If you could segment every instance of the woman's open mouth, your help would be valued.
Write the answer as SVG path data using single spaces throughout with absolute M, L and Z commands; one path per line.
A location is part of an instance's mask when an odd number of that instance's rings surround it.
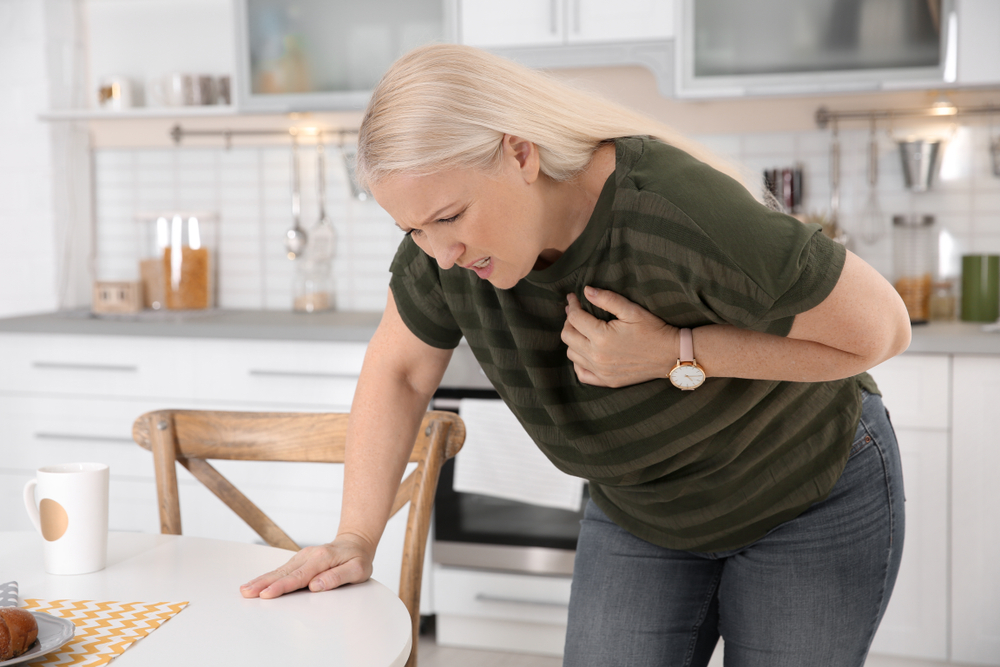
M 476 273 L 478 277 L 484 280 L 488 279 L 492 272 L 492 264 L 491 257 L 486 257 L 468 266 L 471 269 Z

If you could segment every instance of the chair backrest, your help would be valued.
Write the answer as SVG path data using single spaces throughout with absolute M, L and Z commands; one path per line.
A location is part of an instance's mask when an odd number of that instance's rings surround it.
M 234 412 L 199 410 L 160 410 L 143 414 L 133 424 L 133 440 L 153 454 L 162 534 L 181 535 L 181 520 L 175 462 L 181 464 L 237 514 L 271 546 L 297 550 L 299 546 L 239 490 L 208 463 L 206 459 L 297 462 L 343 463 L 348 415 L 343 413 L 290 413 Z M 441 466 L 461 449 L 465 438 L 465 426 L 457 414 L 432 410 L 423 418 L 409 461 L 418 465 L 401 483 L 392 506 L 391 516 L 410 501 L 400 581 L 399 595 L 410 613 L 413 625 L 413 647 L 408 667 L 415 666 L 419 631 L 419 605 L 423 562 L 435 493 Z

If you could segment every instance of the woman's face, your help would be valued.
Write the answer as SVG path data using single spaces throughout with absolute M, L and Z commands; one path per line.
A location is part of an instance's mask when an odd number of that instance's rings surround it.
M 476 170 L 451 170 L 423 176 L 400 175 L 383 180 L 372 188 L 374 197 L 421 249 L 436 260 L 443 270 L 456 264 L 503 290 L 511 288 L 534 268 L 549 245 L 550 226 L 546 224 L 544 188 L 539 176 L 536 146 L 515 137 L 505 136 L 501 168 L 496 175 Z

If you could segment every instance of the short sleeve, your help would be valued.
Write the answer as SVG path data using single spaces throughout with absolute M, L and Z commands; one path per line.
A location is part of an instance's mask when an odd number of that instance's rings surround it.
M 440 278 L 439 268 L 434 260 L 416 246 L 408 236 L 400 244 L 390 268 L 391 272 L 390 287 L 398 311 L 403 321 L 412 333 L 428 345 L 443 349 L 453 349 L 461 340 L 462 334 L 448 306 Z
M 662 231 L 675 242 L 663 252 L 677 265 L 687 297 L 708 320 L 778 335 L 788 335 L 795 316 L 819 304 L 830 294 L 840 277 L 846 257 L 846 248 L 823 235 L 819 225 L 806 223 L 762 205 L 740 183 L 675 148 L 646 141 L 643 159 L 629 175 L 637 192 L 634 207 L 638 216 L 660 221 Z

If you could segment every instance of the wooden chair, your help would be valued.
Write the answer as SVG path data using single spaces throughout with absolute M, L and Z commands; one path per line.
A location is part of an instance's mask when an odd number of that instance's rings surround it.
M 213 467 L 205 459 L 344 463 L 347 414 L 230 412 L 191 410 L 162 410 L 143 414 L 133 424 L 133 437 L 137 444 L 153 453 L 162 534 L 181 535 L 181 522 L 175 462 L 180 463 L 246 522 L 271 546 L 295 550 L 300 547 L 255 505 Z M 457 414 L 432 410 L 424 417 L 409 461 L 419 464 L 400 484 L 391 511 L 392 516 L 407 503 L 411 502 L 405 535 L 399 594 L 412 618 L 413 646 L 407 667 L 415 667 L 419 632 L 419 605 L 424 556 L 435 493 L 441 466 L 461 449 L 465 438 L 465 426 Z

